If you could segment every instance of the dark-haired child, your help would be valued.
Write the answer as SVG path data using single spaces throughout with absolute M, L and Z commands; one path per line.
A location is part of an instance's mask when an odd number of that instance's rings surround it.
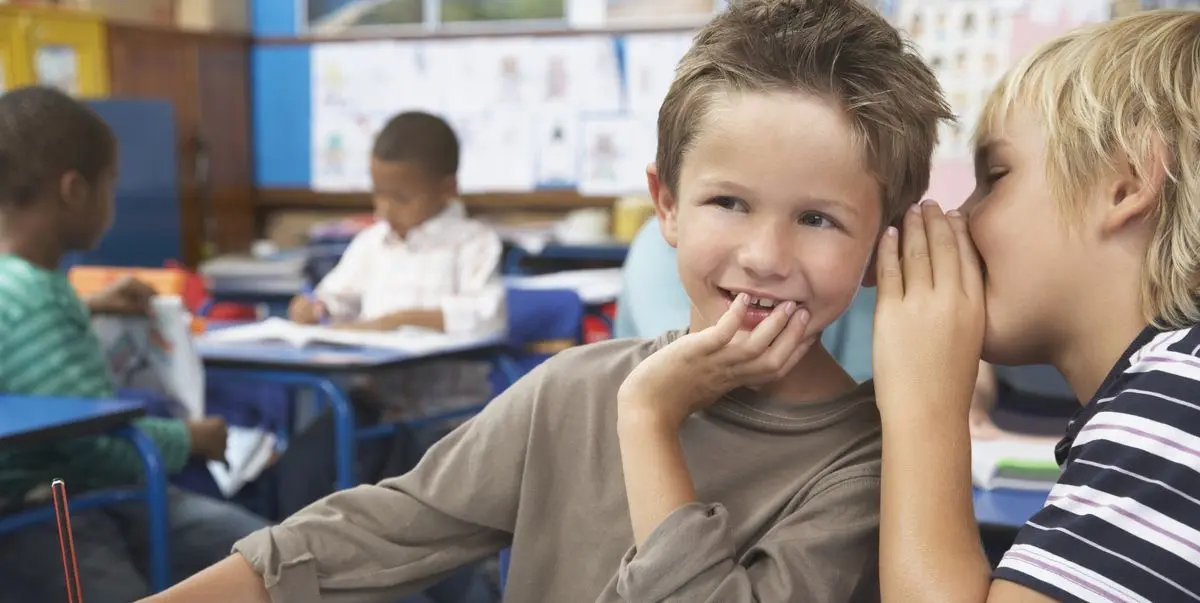
M 98 340 L 90 328 L 90 312 L 144 313 L 153 291 L 138 281 L 124 280 L 89 300 L 81 300 L 58 267 L 65 252 L 93 248 L 112 221 L 117 148 L 113 133 L 97 115 L 77 101 L 51 88 L 33 87 L 14 90 L 0 97 L 0 395 L 62 396 L 111 399 L 115 390 Z M 73 491 L 133 483 L 142 475 L 142 465 L 131 444 L 107 436 L 34 443 L 0 452 L 0 515 L 45 502 L 43 488 L 55 477 L 63 477 Z M 74 513 L 73 528 L 82 591 L 88 603 L 124 603 L 148 594 L 145 508 L 140 502 L 123 506 Z M 179 580 L 224 557 L 237 539 L 267 524 L 263 520 L 231 504 L 174 489 L 168 491 L 172 577 Z M 0 601 L 49 601 L 61 599 L 63 570 L 54 523 L 45 523 L 0 536 Z M 136 423 L 156 444 L 168 473 L 177 472 L 192 456 L 219 460 L 225 453 L 226 428 L 220 418 L 194 421 L 146 418 Z

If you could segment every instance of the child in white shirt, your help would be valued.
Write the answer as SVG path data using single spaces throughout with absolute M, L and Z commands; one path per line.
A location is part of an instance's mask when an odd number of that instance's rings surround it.
M 503 247 L 496 233 L 479 222 L 469 219 L 458 196 L 459 141 L 450 126 L 437 116 L 419 112 L 406 112 L 391 118 L 376 138 L 371 159 L 372 198 L 378 223 L 357 235 L 336 267 L 319 283 L 314 300 L 302 295 L 293 299 L 288 314 L 294 322 L 313 324 L 328 318 L 334 326 L 368 330 L 391 330 L 408 326 L 455 333 L 478 332 L 501 327 L 504 320 L 504 292 L 498 272 Z

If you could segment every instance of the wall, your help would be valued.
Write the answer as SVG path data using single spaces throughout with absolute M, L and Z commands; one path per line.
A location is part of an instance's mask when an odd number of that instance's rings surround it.
M 267 188 L 309 188 L 311 167 L 310 130 L 311 126 L 310 49 L 308 45 L 269 45 L 257 44 L 251 53 L 253 131 L 256 186 Z M 296 0 L 253 0 L 252 5 L 252 28 L 255 36 L 291 36 L 297 33 L 298 17 Z

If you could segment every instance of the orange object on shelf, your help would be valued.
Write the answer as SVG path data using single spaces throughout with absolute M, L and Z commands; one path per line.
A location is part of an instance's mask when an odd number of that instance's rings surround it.
M 121 278 L 127 275 L 146 283 L 161 295 L 183 295 L 188 274 L 184 270 L 172 268 L 134 268 L 95 266 L 76 266 L 69 271 L 68 278 L 75 289 L 82 297 L 98 293 Z

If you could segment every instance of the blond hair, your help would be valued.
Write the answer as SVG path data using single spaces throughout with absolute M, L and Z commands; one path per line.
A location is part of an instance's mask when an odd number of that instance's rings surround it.
M 1154 216 L 1155 235 L 1147 251 L 1141 293 L 1142 307 L 1148 321 L 1162 328 L 1180 328 L 1200 322 L 1200 12 L 1164 11 L 1140 13 L 1114 21 L 1079 29 L 1042 46 L 1015 66 L 988 97 L 975 136 L 975 146 L 982 146 L 1015 107 L 1031 111 L 1046 132 L 1046 177 L 1053 196 L 1069 216 L 1077 216 L 1094 183 L 1120 162 L 1128 162 L 1139 178 L 1148 179 L 1160 169 L 1167 175 Z
M 934 74 L 885 19 L 856 0 L 742 0 L 715 18 L 699 32 L 681 62 L 659 113 L 656 163 L 660 178 L 672 194 L 678 194 L 680 167 L 716 96 L 723 91 L 804 92 L 836 102 L 846 113 L 865 154 L 866 165 L 879 182 L 886 224 L 898 216 L 927 190 L 939 122 L 953 118 Z

